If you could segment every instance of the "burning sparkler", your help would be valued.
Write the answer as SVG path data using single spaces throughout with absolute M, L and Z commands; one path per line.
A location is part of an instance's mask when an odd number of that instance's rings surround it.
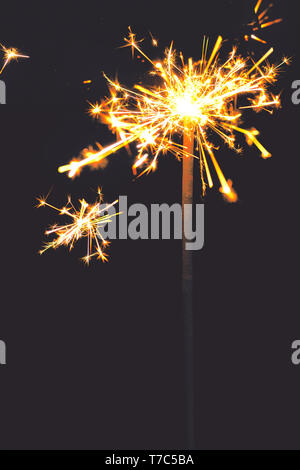
M 21 54 L 17 49 L 13 48 L 11 48 L 9 49 L 2 45 L 0 45 L 1 48 L 4 53 L 4 63 L 0 71 L 0 75 L 2 74 L 4 70 L 12 60 L 17 60 L 20 58 L 28 59 L 30 57 L 29 56 Z
M 217 143 L 212 142 L 215 138 L 238 152 L 237 135 L 243 135 L 249 145 L 256 145 L 264 159 L 271 157 L 270 153 L 257 138 L 259 134 L 258 130 L 244 128 L 241 123 L 243 115 L 251 109 L 257 112 L 264 110 L 270 111 L 280 105 L 279 95 L 274 95 L 269 89 L 276 79 L 279 66 L 269 65 L 267 61 L 273 51 L 272 47 L 255 63 L 250 56 L 245 59 L 239 56 L 236 48 L 231 52 L 227 60 L 221 63 L 219 56 L 223 38 L 218 38 L 211 54 L 208 56 L 208 39 L 204 38 L 201 59 L 195 62 L 192 58 L 185 62 L 182 54 L 177 55 L 171 45 L 162 61 L 153 61 L 141 49 L 140 43 L 130 29 L 129 38 L 125 38 L 126 46 L 131 47 L 133 55 L 135 51 L 152 65 L 151 75 L 156 82 L 151 86 L 136 84 L 132 90 L 107 77 L 111 96 L 91 107 L 90 114 L 101 119 L 117 136 L 116 142 L 106 147 L 99 146 L 99 150 L 87 149 L 81 159 L 59 168 L 60 173 L 68 172 L 70 177 L 77 176 L 85 166 L 95 166 L 112 154 L 135 143 L 137 150 L 137 156 L 133 166 L 133 172 L 141 174 L 156 170 L 159 155 L 170 153 L 183 162 L 182 169 L 182 203 L 184 215 L 187 206 L 193 203 L 194 162 L 198 159 L 200 166 L 199 170 L 204 195 L 207 187 L 213 188 L 212 168 L 214 168 L 221 186 L 220 191 L 229 202 L 237 202 L 237 195 L 232 186 L 232 182 L 226 179 L 216 158 Z M 194 362 L 193 273 L 192 253 L 184 248 L 186 241 L 184 237 L 182 256 L 182 283 L 186 370 L 187 423 L 189 449 L 193 449 L 195 425 Z M 67 207 L 59 212 L 74 217 L 74 224 L 52 228 L 46 233 L 58 235 L 55 240 L 46 245 L 45 250 L 67 244 L 72 248 L 75 241 L 82 236 L 88 237 L 88 248 L 87 261 L 96 254 L 102 260 L 104 256 L 95 233 L 94 216 L 99 224 L 99 215 L 94 215 L 94 206 L 90 207 L 82 200 L 80 211 L 72 213 Z M 91 256 L 91 240 L 96 240 L 96 252 Z M 267 13 L 263 12 L 257 18 L 266 20 Z M 255 9 L 257 15 L 262 2 L 259 1 Z M 268 23 L 261 22 L 260 27 L 267 27 Z M 152 42 L 155 47 L 158 43 L 152 36 Z M 41 200 L 39 205 L 48 205 L 45 201 Z
M 111 207 L 118 203 L 118 200 L 109 205 L 101 206 L 103 200 L 102 195 L 100 190 L 98 190 L 98 201 L 92 205 L 87 203 L 84 199 L 79 201 L 80 205 L 79 209 L 75 208 L 70 197 L 66 206 L 62 208 L 58 208 L 48 203 L 46 199 L 40 197 L 38 207 L 49 207 L 59 212 L 63 216 L 67 216 L 73 219 L 71 223 L 61 226 L 55 225 L 46 231 L 46 236 L 56 236 L 52 241 L 45 243 L 44 248 L 39 252 L 42 254 L 49 249 L 56 249 L 61 246 L 69 246 L 70 252 L 73 248 L 75 243 L 82 238 L 87 238 L 87 253 L 83 260 L 87 265 L 93 257 L 104 262 L 108 260 L 104 250 L 110 243 L 103 238 L 100 228 L 106 225 L 112 221 L 112 216 L 106 213 Z
M 91 114 L 100 118 L 118 137 L 116 142 L 97 151 L 86 152 L 85 157 L 59 168 L 60 173 L 68 172 L 70 178 L 78 175 L 84 166 L 97 164 L 110 155 L 134 142 L 137 148 L 137 157 L 132 170 L 141 174 L 156 170 L 159 155 L 171 153 L 179 159 L 198 158 L 200 162 L 200 171 L 204 195 L 207 187 L 214 187 L 211 169 L 213 165 L 221 185 L 220 191 L 228 201 L 234 202 L 238 199 L 231 182 L 226 179 L 216 158 L 214 151 L 217 147 L 211 142 L 213 134 L 231 148 L 240 151 L 236 144 L 236 134 L 242 134 L 249 145 L 254 144 L 260 151 L 263 158 L 269 158 L 272 154 L 257 140 L 258 130 L 241 128 L 241 116 L 250 108 L 259 111 L 281 106 L 279 96 L 269 92 L 269 88 L 276 80 L 278 66 L 268 65 L 267 59 L 273 52 L 272 48 L 255 64 L 251 58 L 242 59 L 234 48 L 226 62 L 221 64 L 218 58 L 223 39 L 219 37 L 210 56 L 207 56 L 208 39 L 204 39 L 201 59 L 195 63 L 191 58 L 186 62 L 180 53 L 180 64 L 176 59 L 176 54 L 171 45 L 162 61 L 154 62 L 145 54 L 135 36 L 130 30 L 129 38 L 125 38 L 126 44 L 150 62 L 153 67 L 150 74 L 156 78 L 156 84 L 150 87 L 135 85 L 133 89 L 129 89 L 106 77 L 110 87 L 110 97 L 92 107 Z M 178 143 L 177 136 L 189 136 L 189 145 Z M 157 86 L 157 76 L 161 82 Z M 197 156 L 193 148 L 197 149 Z
M 251 39 L 264 44 L 268 44 L 266 40 L 258 36 L 263 30 L 277 24 L 281 23 L 283 20 L 282 18 L 278 18 L 274 20 L 268 15 L 270 11 L 274 5 L 271 3 L 265 7 L 263 5 L 263 0 L 258 0 L 254 8 L 254 18 L 247 26 L 251 28 L 251 33 L 245 35 L 244 37 L 247 42 Z

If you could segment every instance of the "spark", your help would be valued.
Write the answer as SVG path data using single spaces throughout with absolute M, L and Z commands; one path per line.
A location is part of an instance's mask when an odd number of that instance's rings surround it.
M 96 117 L 100 115 L 101 111 L 101 105 L 98 103 L 93 104 L 89 105 L 91 106 L 89 112 L 90 115 Z
M 258 1 L 254 9 L 255 13 L 256 14 L 257 14 L 261 5 L 263 0 L 258 0 Z
M 99 260 L 106 262 L 108 258 L 104 250 L 109 244 L 103 237 L 99 229 L 112 221 L 112 217 L 120 214 L 108 215 L 107 211 L 112 207 L 118 203 L 118 200 L 108 205 L 102 205 L 103 199 L 100 188 L 98 191 L 98 201 L 94 204 L 89 204 L 83 199 L 79 201 L 80 207 L 76 210 L 69 196 L 66 206 L 62 208 L 58 208 L 48 203 L 46 198 L 38 198 L 38 207 L 48 207 L 57 211 L 61 215 L 71 218 L 71 222 L 61 226 L 55 225 L 49 228 L 46 232 L 46 236 L 54 236 L 55 238 L 49 242 L 46 242 L 43 248 L 39 253 L 42 254 L 51 249 L 56 249 L 61 246 L 68 246 L 71 251 L 77 241 L 82 238 L 87 238 L 87 253 L 83 260 L 87 265 L 94 256 Z
M 9 49 L 2 45 L 0 45 L 1 48 L 4 53 L 4 63 L 0 71 L 0 75 L 2 74 L 4 70 L 12 60 L 17 60 L 20 58 L 28 59 L 30 57 L 29 56 L 21 54 L 17 49 L 13 48 L 11 48 Z
M 270 18 L 269 13 L 273 6 L 271 2 L 265 9 L 263 6 L 263 0 L 259 0 L 255 5 L 254 10 L 254 19 L 247 25 L 252 29 L 253 34 L 248 34 L 244 36 L 245 40 L 248 41 L 251 39 L 264 44 L 268 43 L 263 39 L 256 35 L 264 29 L 280 23 L 284 20 L 280 18 L 273 20 Z
M 280 106 L 279 97 L 271 94 L 268 90 L 276 80 L 278 69 L 281 65 L 271 66 L 266 61 L 273 52 L 272 48 L 256 63 L 249 57 L 245 59 L 239 56 L 234 48 L 225 62 L 220 62 L 219 55 L 223 38 L 218 38 L 211 54 L 207 55 L 208 39 L 204 39 L 202 57 L 196 62 L 189 58 L 186 63 L 181 53 L 178 57 L 171 44 L 162 61 L 154 62 L 140 49 L 140 41 L 136 41 L 135 36 L 130 29 L 129 39 L 126 39 L 126 45 L 137 51 L 153 65 L 150 75 L 154 78 L 154 86 L 136 85 L 131 90 L 107 78 L 110 90 L 110 96 L 92 108 L 90 113 L 95 114 L 118 136 L 116 142 L 95 152 L 90 152 L 87 157 L 59 168 L 60 173 L 68 172 L 70 177 L 75 177 L 86 165 L 94 165 L 132 143 L 136 144 L 136 160 L 133 166 L 133 172 L 141 175 L 156 170 L 159 155 L 170 153 L 180 160 L 187 157 L 199 159 L 203 196 L 207 187 L 212 188 L 214 184 L 212 174 L 213 168 L 221 185 L 220 191 L 229 202 L 238 200 L 231 181 L 226 179 L 215 155 L 218 144 L 214 143 L 215 139 L 239 152 L 239 148 L 236 143 L 237 135 L 243 135 L 248 144 L 254 144 L 259 150 L 264 160 L 272 155 L 257 138 L 258 132 L 255 128 L 250 130 L 242 128 L 242 116 L 252 107 L 256 112 Z M 193 154 L 189 153 L 179 139 L 188 133 L 193 135 L 195 144 Z
M 151 32 L 149 32 L 152 42 L 153 47 L 158 47 L 158 40 L 153 36 Z

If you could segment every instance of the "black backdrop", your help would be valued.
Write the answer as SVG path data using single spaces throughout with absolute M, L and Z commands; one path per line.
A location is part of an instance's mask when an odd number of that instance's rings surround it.
M 5 45 L 14 45 L 31 56 L 30 60 L 11 64 L 3 76 L 7 87 L 7 106 L 0 106 L 2 295 L 0 338 L 7 342 L 8 364 L 0 369 L 0 449 L 177 449 L 185 447 L 184 414 L 183 329 L 180 306 L 180 242 L 117 241 L 112 244 L 109 265 L 95 264 L 86 269 L 78 260 L 82 247 L 75 250 L 71 257 L 64 249 L 38 256 L 45 227 L 55 221 L 55 214 L 34 208 L 36 197 L 52 189 L 51 201 L 61 204 L 67 194 L 94 200 L 96 187 L 102 184 L 107 201 L 125 193 L 131 202 L 180 202 L 180 164 L 171 158 L 160 159 L 159 171 L 133 182 L 130 172 L 131 163 L 124 151 L 114 158 L 104 172 L 86 170 L 78 180 L 71 181 L 56 172 L 57 166 L 69 160 L 88 144 L 110 142 L 112 138 L 107 128 L 92 121 L 86 113 L 87 103 L 108 94 L 102 71 L 130 85 L 147 70 L 145 65 L 131 59 L 129 50 L 119 49 L 129 25 L 141 36 L 150 31 L 160 40 L 158 55 L 171 41 L 188 56 L 198 57 L 203 34 L 235 39 L 254 2 L 237 0 L 138 2 L 92 2 L 13 2 L 1 4 L 0 39 Z M 294 2 L 276 1 L 276 11 L 286 21 L 269 31 L 268 36 L 276 48 L 275 59 L 279 60 L 283 54 L 294 57 L 293 63 L 280 78 L 283 109 L 272 116 L 264 113 L 254 117 L 256 126 L 263 130 L 263 142 L 273 153 L 273 160 L 263 161 L 254 148 L 246 149 L 242 158 L 223 151 L 223 166 L 226 176 L 232 178 L 240 197 L 236 205 L 226 204 L 216 190 L 205 199 L 206 248 L 195 256 L 196 315 L 197 439 L 198 449 L 299 448 L 299 410 L 300 370 L 291 364 L 291 342 L 300 337 L 298 301 L 298 108 L 291 103 L 291 82 L 300 78 L 297 37 L 299 24 Z M 84 79 L 93 79 L 91 88 L 81 85 Z

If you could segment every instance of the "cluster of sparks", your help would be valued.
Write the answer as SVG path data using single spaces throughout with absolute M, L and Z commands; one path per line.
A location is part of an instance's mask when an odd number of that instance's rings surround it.
M 249 129 L 243 127 L 242 121 L 245 113 L 250 110 L 271 112 L 280 106 L 280 97 L 269 91 L 277 78 L 279 68 L 282 64 L 275 66 L 267 62 L 273 51 L 272 47 L 256 62 L 250 57 L 240 57 L 235 47 L 225 62 L 221 62 L 219 55 L 223 40 L 219 36 L 210 55 L 208 38 L 204 38 L 200 60 L 184 59 L 182 53 L 177 54 L 171 43 L 162 61 L 154 61 L 146 55 L 135 35 L 129 27 L 129 35 L 125 40 L 125 46 L 151 64 L 152 85 L 137 84 L 132 88 L 127 88 L 105 76 L 109 85 L 110 96 L 95 104 L 91 104 L 90 115 L 105 123 L 117 137 L 115 142 L 107 146 L 97 145 L 97 149 L 90 147 L 81 152 L 80 157 L 59 168 L 59 173 L 67 173 L 72 178 L 78 175 L 85 166 L 105 168 L 108 157 L 125 148 L 130 152 L 131 145 L 135 143 L 136 157 L 133 167 L 133 173 L 140 176 L 157 169 L 159 155 L 173 154 L 177 159 L 194 158 L 199 160 L 199 170 L 204 196 L 207 187 L 213 188 L 213 170 L 220 182 L 220 191 L 229 202 L 236 202 L 238 198 L 231 181 L 226 179 L 215 155 L 221 144 L 241 153 L 237 136 L 244 136 L 248 145 L 256 146 L 265 160 L 272 156 L 258 139 L 259 131 L 253 127 Z M 48 207 L 71 219 L 66 225 L 55 225 L 46 230 L 46 235 L 52 238 L 39 253 L 65 245 L 71 250 L 80 238 L 87 238 L 87 252 L 83 260 L 88 264 L 92 258 L 107 261 L 105 250 L 108 243 L 103 237 L 99 228 L 110 222 L 112 217 L 107 212 L 117 201 L 103 208 L 101 191 L 99 190 L 97 203 L 89 204 L 84 200 L 79 200 L 79 209 L 75 208 L 70 197 L 65 207 L 58 208 L 48 203 L 46 198 L 40 198 L 38 207 Z M 259 37 L 261 30 L 283 21 L 279 19 L 270 20 L 269 12 L 273 5 L 263 7 L 263 0 L 258 0 L 254 9 L 255 18 L 248 26 L 252 32 L 245 36 L 246 41 L 251 39 L 266 44 L 265 40 Z M 14 49 L 7 50 L 2 46 L 6 57 L 0 75 L 10 61 L 19 57 L 27 58 Z M 158 41 L 150 33 L 153 47 L 158 47 Z M 187 148 L 184 144 L 187 140 L 195 144 Z M 92 80 L 84 80 L 83 85 L 90 85 Z M 289 63 L 285 58 L 282 63 Z
M 109 85 L 110 96 L 90 109 L 91 114 L 107 124 L 117 136 L 116 142 L 106 147 L 101 147 L 96 151 L 88 150 L 81 160 L 74 160 L 69 164 L 59 168 L 60 173 L 68 172 L 70 178 L 78 175 L 83 167 L 96 165 L 122 148 L 129 148 L 130 144 L 136 143 L 137 155 L 133 167 L 134 173 L 142 174 L 156 169 L 158 156 L 169 153 L 180 159 L 187 158 L 199 158 L 202 184 L 204 194 L 207 186 L 213 187 L 212 167 L 214 169 L 221 185 L 220 191 L 228 201 L 235 202 L 237 197 L 231 182 L 226 179 L 216 158 L 215 152 L 218 148 L 212 141 L 213 135 L 238 152 L 242 151 L 236 143 L 238 133 L 243 135 L 249 145 L 255 144 L 264 159 L 272 156 L 257 138 L 259 132 L 254 128 L 246 129 L 241 126 L 242 115 L 251 108 L 257 111 L 273 109 L 280 106 L 280 98 L 268 90 L 276 80 L 278 69 L 282 64 L 275 66 L 268 64 L 267 59 L 273 52 L 273 47 L 255 63 L 250 57 L 245 59 L 239 56 L 235 47 L 224 64 L 219 61 L 219 53 L 223 39 L 219 37 L 210 55 L 208 55 L 208 39 L 204 39 L 201 59 L 196 62 L 190 59 L 186 62 L 181 53 L 177 55 L 171 44 L 162 61 L 154 62 L 143 51 L 134 34 L 129 30 L 129 37 L 125 39 L 127 45 L 152 64 L 151 74 L 155 79 L 155 85 L 146 87 L 139 84 L 129 89 L 106 77 Z M 188 135 L 194 135 L 195 145 L 195 152 L 191 155 L 177 137 Z
M 101 233 L 101 228 L 111 222 L 113 216 L 106 212 L 119 201 L 116 201 L 109 205 L 102 206 L 102 193 L 98 189 L 98 201 L 94 204 L 88 204 L 84 199 L 79 201 L 79 209 L 75 208 L 69 196 L 66 206 L 62 208 L 58 208 L 48 203 L 46 198 L 40 198 L 38 207 L 48 207 L 57 211 L 60 215 L 69 217 L 71 222 L 61 226 L 55 225 L 51 227 L 46 231 L 46 235 L 54 238 L 50 241 L 45 243 L 44 248 L 39 252 L 41 254 L 50 249 L 56 249 L 62 246 L 68 246 L 71 251 L 77 241 L 83 238 L 87 238 L 87 252 L 83 260 L 87 265 L 95 257 L 104 262 L 108 260 L 105 250 L 109 243 L 108 241 L 104 239 Z
M 20 58 L 24 59 L 28 59 L 30 57 L 26 55 L 24 55 L 14 48 L 6 48 L 5 46 L 1 45 L 0 46 L 4 55 L 4 60 L 2 68 L 0 70 L 0 75 L 2 74 L 5 69 L 11 61 L 20 59 Z
M 254 8 L 254 18 L 248 26 L 251 28 L 252 32 L 249 36 L 249 34 L 245 35 L 245 40 L 248 41 L 251 39 L 267 45 L 267 41 L 258 36 L 264 29 L 280 23 L 284 20 L 281 18 L 273 19 L 268 15 L 273 6 L 272 2 L 268 6 L 264 7 L 263 0 L 258 0 Z

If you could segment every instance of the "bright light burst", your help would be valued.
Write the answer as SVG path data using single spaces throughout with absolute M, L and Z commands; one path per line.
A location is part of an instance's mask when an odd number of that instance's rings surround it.
M 129 37 L 125 39 L 127 45 L 150 62 L 153 67 L 150 73 L 154 78 L 155 85 L 149 87 L 135 85 L 133 89 L 129 89 L 106 77 L 110 88 L 110 97 L 92 107 L 91 114 L 100 118 L 117 136 L 117 141 L 109 146 L 85 153 L 84 157 L 59 168 L 60 173 L 68 172 L 70 177 L 77 176 L 85 165 L 96 165 L 110 155 L 134 142 L 137 148 L 137 157 L 132 170 L 141 174 L 156 170 L 159 154 L 173 153 L 178 159 L 198 157 L 204 195 L 207 186 L 213 188 L 213 180 L 211 170 L 213 166 L 221 185 L 220 191 L 230 202 L 236 202 L 237 196 L 230 181 L 226 180 L 213 151 L 219 148 L 212 141 L 213 134 L 235 151 L 242 152 L 236 143 L 236 134 L 242 134 L 249 145 L 254 144 L 260 151 L 263 158 L 269 158 L 272 154 L 256 139 L 259 133 L 255 128 L 247 129 L 241 127 L 242 115 L 251 108 L 258 112 L 280 106 L 280 97 L 268 91 L 272 84 L 276 81 L 278 66 L 268 65 L 267 59 L 273 52 L 272 48 L 255 64 L 251 58 L 241 58 L 234 49 L 224 64 L 219 61 L 219 53 L 223 39 L 219 37 L 210 56 L 208 57 L 208 39 L 204 39 L 201 59 L 197 63 L 190 59 L 186 63 L 182 54 L 179 54 L 180 62 L 172 44 L 166 52 L 164 60 L 154 63 L 142 50 L 131 29 Z M 177 137 L 194 134 L 196 155 L 189 154 Z
M 71 223 L 59 226 L 55 225 L 51 227 L 46 231 L 46 235 L 55 237 L 52 241 L 46 242 L 44 248 L 39 252 L 42 254 L 49 249 L 56 249 L 61 246 L 68 246 L 71 251 L 78 240 L 82 238 L 87 238 L 87 253 L 83 260 L 87 265 L 93 257 L 104 262 L 108 260 L 104 250 L 106 246 L 110 243 L 104 239 L 99 229 L 112 221 L 112 215 L 106 214 L 106 211 L 119 202 L 116 201 L 109 205 L 101 206 L 102 202 L 102 195 L 100 190 L 98 190 L 99 197 L 97 203 L 92 205 L 87 203 L 84 199 L 79 201 L 80 205 L 79 209 L 75 208 L 70 198 L 69 198 L 66 206 L 61 209 L 47 203 L 46 198 L 40 198 L 38 207 L 49 207 L 59 212 L 63 216 L 67 216 L 72 219 Z
M 268 6 L 264 7 L 264 0 L 258 0 L 254 8 L 254 18 L 248 26 L 252 29 L 252 34 L 245 35 L 245 40 L 248 41 L 251 39 L 267 45 L 267 41 L 262 38 L 258 36 L 263 30 L 277 24 L 281 23 L 284 20 L 281 18 L 275 19 L 271 19 L 269 13 L 274 5 L 271 2 Z
M 0 46 L 4 54 L 4 63 L 0 71 L 0 75 L 1 75 L 10 62 L 14 60 L 18 60 L 20 58 L 28 59 L 30 57 L 29 56 L 21 54 L 17 49 L 13 48 L 6 48 L 5 46 L 1 45 Z

